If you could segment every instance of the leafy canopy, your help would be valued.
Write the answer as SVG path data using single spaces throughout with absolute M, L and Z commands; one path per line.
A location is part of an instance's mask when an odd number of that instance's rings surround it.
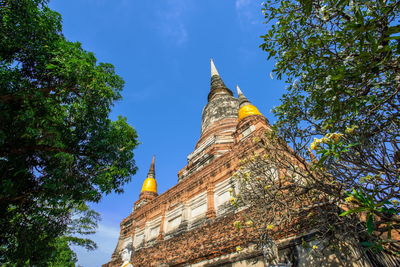
M 279 135 L 293 146 L 295 153 L 314 165 L 314 171 L 318 170 L 327 174 L 338 182 L 338 191 L 329 193 L 338 206 L 348 205 L 349 211 L 341 216 L 363 213 L 367 215 L 367 233 L 371 239 L 384 233 L 388 234 L 389 244 L 395 241 L 391 240 L 391 231 L 400 231 L 399 205 L 400 179 L 399 175 L 400 159 L 399 142 L 400 108 L 400 29 L 399 20 L 400 2 L 393 0 L 368 1 L 364 0 L 283 0 L 276 1 L 268 0 L 262 5 L 267 23 L 271 26 L 263 38 L 264 42 L 260 47 L 277 61 L 273 72 L 280 79 L 285 79 L 288 84 L 287 91 L 282 98 L 282 103 L 274 111 L 279 120 L 276 126 Z
M 73 214 L 82 209 L 87 201 L 98 202 L 103 193 L 122 192 L 122 185 L 127 182 L 136 170 L 132 151 L 138 144 L 136 131 L 128 125 L 125 118 L 121 117 L 112 122 L 108 117 L 114 102 L 120 99 L 124 81 L 115 73 L 113 65 L 106 63 L 98 63 L 93 53 L 85 51 L 79 43 L 68 42 L 62 34 L 61 16 L 48 8 L 46 0 L 2 0 L 0 6 L 0 191 L 0 263 L 13 263 L 20 264 L 28 261 L 33 265 L 51 256 L 56 240 L 62 236 L 69 233 L 74 220 Z M 89 216 L 88 224 L 97 222 L 96 216 Z

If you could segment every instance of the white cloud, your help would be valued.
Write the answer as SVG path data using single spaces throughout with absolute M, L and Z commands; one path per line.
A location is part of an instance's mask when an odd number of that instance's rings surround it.
M 236 9 L 238 9 L 248 6 L 251 2 L 251 0 L 236 0 L 235 6 L 236 4 Z
M 240 23 L 243 28 L 247 24 L 261 24 L 262 22 L 262 16 L 260 4 L 262 3 L 262 1 L 248 0 L 236 0 L 235 3 L 236 10 L 239 20 Z
M 97 232 L 99 236 L 106 238 L 112 238 L 116 239 L 119 235 L 120 229 L 115 227 L 112 227 L 101 224 L 99 224 L 98 230 Z
M 169 0 L 164 2 L 164 3 L 158 11 L 157 14 L 158 20 L 158 27 L 159 31 L 173 43 L 177 45 L 182 45 L 187 42 L 188 38 L 188 34 L 184 20 L 185 13 L 188 11 L 188 4 L 187 0 Z

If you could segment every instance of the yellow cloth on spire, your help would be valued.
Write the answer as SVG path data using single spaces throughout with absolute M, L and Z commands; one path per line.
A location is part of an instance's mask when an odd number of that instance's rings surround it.
M 243 106 L 239 109 L 238 116 L 238 120 L 240 121 L 242 119 L 251 115 L 262 115 L 259 111 L 254 105 L 249 104 L 244 106 Z
M 141 192 L 147 191 L 152 192 L 158 193 L 157 192 L 157 183 L 155 179 L 151 177 L 147 177 L 143 183 L 143 184 Z

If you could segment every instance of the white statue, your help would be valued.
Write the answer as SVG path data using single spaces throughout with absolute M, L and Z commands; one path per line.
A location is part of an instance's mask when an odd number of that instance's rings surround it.
M 121 255 L 120 253 L 123 263 L 121 266 L 122 267 L 133 267 L 133 266 L 130 262 L 132 251 L 127 247 L 126 247 L 121 251 Z

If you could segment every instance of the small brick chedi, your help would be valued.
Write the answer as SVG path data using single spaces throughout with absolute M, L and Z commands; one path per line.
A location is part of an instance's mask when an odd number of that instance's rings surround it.
M 258 151 L 263 147 L 252 141 L 263 136 L 270 128 L 268 121 L 237 87 L 238 97 L 234 97 L 232 91 L 226 87 L 211 59 L 211 85 L 207 103 L 202 114 L 201 135 L 192 153 L 187 156 L 188 162 L 178 173 L 178 183 L 162 194 L 158 196 L 155 169 L 155 159 L 153 158 L 148 175 L 143 184 L 142 190 L 131 214 L 122 221 L 118 243 L 109 263 L 102 267 L 160 266 L 264 266 L 263 252 L 256 249 L 252 243 L 255 233 L 245 229 L 238 230 L 233 227 L 233 222 L 240 220 L 247 210 L 235 210 L 229 202 L 232 192 L 238 190 L 232 177 L 239 167 L 240 161 L 251 153 Z M 316 266 L 303 263 L 299 259 L 296 266 Z M 242 248 L 242 252 L 237 252 L 238 245 Z M 281 242 L 280 251 L 286 246 Z

